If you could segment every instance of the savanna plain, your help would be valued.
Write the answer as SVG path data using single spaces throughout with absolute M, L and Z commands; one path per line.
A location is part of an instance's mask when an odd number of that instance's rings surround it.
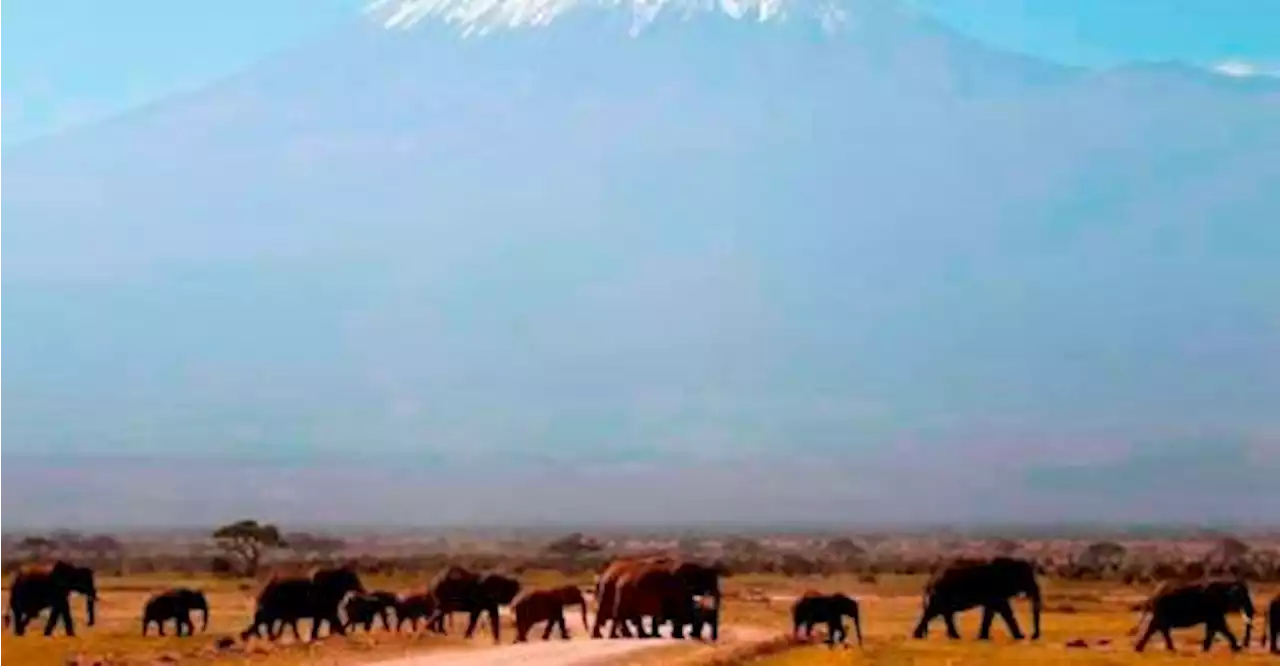
M 5 602 L 18 569 L 33 561 L 63 560 L 94 568 L 98 594 L 96 626 L 86 627 L 83 598 L 71 596 L 77 636 L 43 636 L 45 617 L 35 620 L 21 638 L 6 628 L 0 654 L 12 664 L 373 664 L 390 660 L 395 664 L 632 664 L 723 665 L 880 664 L 887 665 L 1280 663 L 1260 645 L 1266 603 L 1280 592 L 1280 532 L 1226 533 L 1203 532 L 1000 535 L 951 532 L 769 533 L 629 533 L 613 530 L 551 534 L 524 531 L 438 531 L 430 533 L 289 533 L 270 527 L 260 539 L 211 530 L 139 534 L 85 535 L 69 532 L 4 535 Z M 590 639 L 576 610 L 568 612 L 571 647 L 540 653 L 541 625 L 530 634 L 530 644 L 511 646 L 515 633 L 509 613 L 503 615 L 501 643 L 496 646 L 484 621 L 473 639 L 462 638 L 463 616 L 454 617 L 447 636 L 425 631 L 352 628 L 348 635 L 308 641 L 309 622 L 302 622 L 303 642 L 295 642 L 287 630 L 279 640 L 240 637 L 253 614 L 256 594 L 270 577 L 341 563 L 354 564 L 366 588 L 405 594 L 425 590 L 435 574 L 451 565 L 514 575 L 525 590 L 571 584 L 590 590 L 595 577 L 613 558 L 662 553 L 719 564 L 725 569 L 720 640 Z M 961 640 L 949 640 L 939 619 L 924 640 L 910 637 L 921 612 L 921 592 L 933 570 L 953 557 L 1023 557 L 1036 563 L 1044 597 L 1043 632 L 1039 641 L 1015 641 L 997 618 L 990 641 L 977 641 L 979 609 L 958 615 Z M 1247 579 L 1258 613 L 1250 647 L 1233 654 L 1221 638 L 1208 654 L 1202 653 L 1203 626 L 1174 631 L 1177 652 L 1168 653 L 1158 635 L 1141 654 L 1133 650 L 1139 605 L 1162 581 L 1194 579 L 1206 576 L 1229 576 Z M 791 638 L 791 603 L 806 590 L 847 593 L 860 603 L 864 643 L 828 648 L 821 627 L 810 642 Z M 177 586 L 203 589 L 210 605 L 208 629 L 192 636 L 142 635 L 141 609 L 152 594 Z M 1018 599 L 1013 608 L 1023 631 L 1030 631 L 1028 602 Z M 1237 637 L 1244 634 L 1244 619 L 1237 614 L 1228 620 Z M 621 642 L 637 646 L 613 652 L 599 647 Z

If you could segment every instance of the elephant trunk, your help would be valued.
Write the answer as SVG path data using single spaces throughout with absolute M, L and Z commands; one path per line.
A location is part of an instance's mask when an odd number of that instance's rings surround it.
M 91 627 L 95 624 L 96 591 L 91 591 L 86 596 L 86 603 L 87 625 Z
M 201 630 L 202 632 L 207 631 L 208 627 L 209 613 L 208 603 L 202 595 L 196 602 L 196 609 L 202 612 L 202 625 Z
M 584 631 L 590 631 L 591 628 L 588 621 L 587 614 L 587 603 L 584 598 L 580 603 L 581 615 Z

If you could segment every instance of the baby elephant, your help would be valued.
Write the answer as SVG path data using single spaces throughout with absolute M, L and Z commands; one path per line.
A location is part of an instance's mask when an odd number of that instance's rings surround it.
M 825 595 L 811 590 L 804 593 L 792 606 L 793 626 L 793 635 L 798 636 L 802 626 L 805 630 L 805 638 L 810 638 L 815 624 L 824 623 L 828 625 L 828 638 L 826 642 L 833 648 L 837 642 L 844 643 L 848 633 L 841 619 L 846 615 L 853 621 L 858 645 L 862 646 L 862 637 L 859 608 L 855 599 L 840 593 Z
M 174 620 L 177 635 L 182 636 L 185 628 L 187 636 L 194 633 L 190 614 L 192 610 L 199 610 L 203 614 L 201 631 L 207 630 L 209 612 L 205 595 L 200 591 L 187 588 L 175 588 L 154 595 L 145 603 L 142 621 L 142 635 L 146 637 L 150 623 L 155 623 L 161 636 L 165 636 L 164 625 L 165 621 Z
M 417 632 L 419 619 L 425 622 L 434 614 L 437 605 L 433 596 L 429 593 L 410 594 L 399 599 L 395 607 L 397 626 L 397 631 L 401 630 L 405 622 L 410 622 L 412 630 Z
M 366 632 L 372 631 L 375 619 L 380 618 L 384 629 L 391 630 L 389 612 L 397 607 L 399 600 L 395 594 L 387 591 L 376 591 L 368 593 L 353 595 L 347 599 L 344 609 L 347 618 L 345 628 L 350 629 L 356 625 L 362 625 Z
M 589 629 L 586 613 L 587 605 L 581 590 L 575 586 L 569 585 L 552 589 L 528 591 L 519 595 L 512 601 L 511 607 L 515 616 L 517 633 L 516 642 L 523 642 L 527 640 L 527 635 L 533 625 L 539 622 L 546 622 L 542 640 L 549 640 L 553 629 L 558 626 L 562 639 L 569 638 L 564 612 L 566 606 L 580 606 L 584 631 Z

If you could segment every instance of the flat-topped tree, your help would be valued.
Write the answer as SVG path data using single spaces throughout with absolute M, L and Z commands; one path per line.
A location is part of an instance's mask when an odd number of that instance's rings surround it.
M 241 520 L 218 528 L 213 533 L 213 537 L 232 559 L 239 560 L 245 575 L 251 577 L 257 574 L 263 554 L 269 549 L 288 547 L 277 527 L 272 524 L 260 523 L 255 520 Z

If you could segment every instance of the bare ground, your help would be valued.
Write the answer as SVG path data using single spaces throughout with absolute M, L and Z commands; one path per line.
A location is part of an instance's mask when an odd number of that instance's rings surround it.
M 429 654 L 394 659 L 367 662 L 367 666 L 483 666 L 496 666 L 502 664 L 523 664 L 527 666 L 595 666 L 615 663 L 623 657 L 661 648 L 674 648 L 687 645 L 692 651 L 704 644 L 690 640 L 681 641 L 666 637 L 646 639 L 591 639 L 589 633 L 579 632 L 572 634 L 568 641 L 554 637 L 548 641 L 542 641 L 535 630 L 528 643 L 517 643 L 481 648 L 467 648 L 433 651 Z M 760 627 L 736 626 L 722 628 L 717 647 L 742 645 L 773 638 L 778 632 Z

